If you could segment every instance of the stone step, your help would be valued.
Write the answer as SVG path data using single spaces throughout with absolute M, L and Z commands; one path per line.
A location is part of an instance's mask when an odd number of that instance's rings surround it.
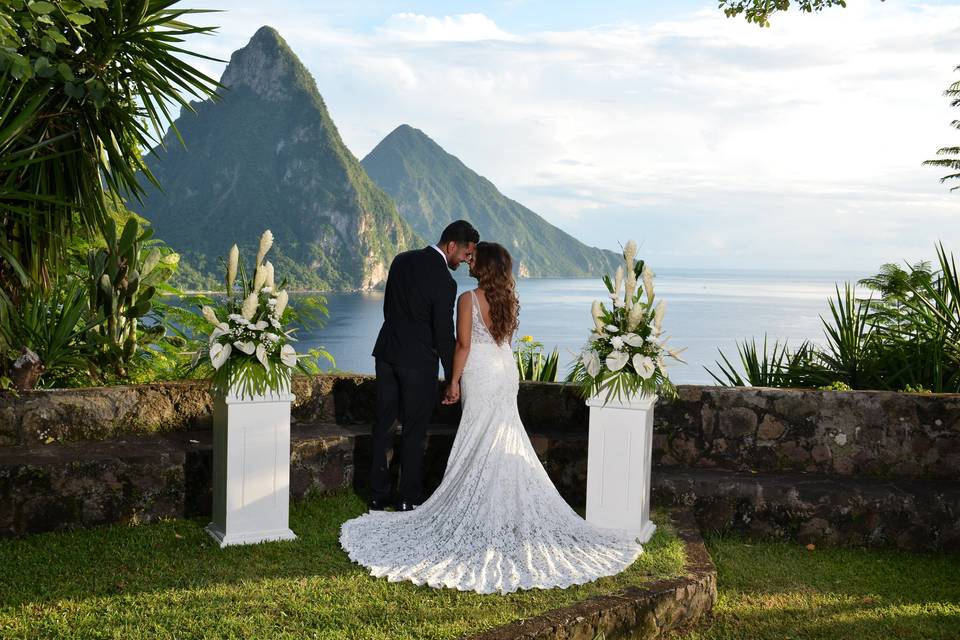
M 654 506 L 680 504 L 691 506 L 706 530 L 730 530 L 813 543 L 891 545 L 912 549 L 960 548 L 960 482 L 868 479 L 800 473 L 758 473 L 676 467 L 653 467 L 652 484 Z M 17 536 L 37 532 L 175 517 L 207 517 L 211 511 L 212 460 L 211 431 L 203 430 L 98 441 L 0 448 L 0 536 Z M 370 425 L 343 425 L 319 422 L 293 425 L 291 432 L 291 495 L 295 500 L 311 492 L 326 492 L 365 487 L 370 463 Z M 584 505 L 586 477 L 586 439 L 562 430 L 554 433 L 531 433 L 531 441 L 556 488 L 573 507 Z M 425 491 L 429 494 L 440 484 L 456 431 L 454 427 L 440 424 L 428 428 L 424 473 Z
M 859 478 L 798 473 L 761 473 L 667 467 L 654 467 L 652 474 L 652 502 L 656 505 L 682 504 L 692 507 L 702 528 L 707 531 L 735 531 L 755 536 L 789 539 L 805 544 L 891 546 L 913 550 L 960 549 L 960 481 Z

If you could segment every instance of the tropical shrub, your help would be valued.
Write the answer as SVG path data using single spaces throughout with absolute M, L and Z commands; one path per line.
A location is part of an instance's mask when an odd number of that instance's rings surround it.
M 753 341 L 738 343 L 742 375 L 721 350 L 718 374 L 706 369 L 719 384 L 727 386 L 760 386 L 841 389 L 881 389 L 917 392 L 960 392 L 960 279 L 954 257 L 938 244 L 936 269 L 924 261 L 903 268 L 888 263 L 874 276 L 861 280 L 858 284 L 870 290 L 870 295 L 858 298 L 855 285 L 845 284 L 843 292 L 837 287 L 836 299 L 829 300 L 830 316 L 823 319 L 824 346 L 805 342 L 797 352 L 791 352 L 785 344 L 774 343 L 769 353 L 766 338 L 761 351 Z
M 556 347 L 549 355 L 545 354 L 542 343 L 534 340 L 532 336 L 527 335 L 520 338 L 518 348 L 513 351 L 520 379 L 532 381 L 553 382 L 557 381 L 557 374 L 559 358 L 559 351 Z

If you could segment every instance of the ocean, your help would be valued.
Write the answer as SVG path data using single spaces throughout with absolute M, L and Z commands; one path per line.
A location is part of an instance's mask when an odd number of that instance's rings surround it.
M 655 278 L 655 295 L 667 303 L 664 326 L 671 347 L 685 349 L 681 356 L 685 363 L 667 363 L 671 378 L 677 384 L 710 384 L 714 382 L 704 367 L 717 371 L 718 349 L 722 351 L 737 364 L 736 341 L 751 337 L 786 340 L 795 347 L 805 340 L 823 343 L 823 327 L 820 316 L 829 317 L 828 299 L 835 295 L 835 285 L 865 277 L 869 273 L 680 269 L 662 269 Z M 521 306 L 519 336 L 531 335 L 547 349 L 560 348 L 562 377 L 586 341 L 592 324 L 590 309 L 593 299 L 609 300 L 603 283 L 597 279 L 524 279 L 517 281 Z M 326 295 L 330 317 L 322 328 L 298 331 L 298 351 L 321 346 L 334 356 L 338 372 L 374 373 L 374 360 L 370 354 L 382 320 L 382 291 Z M 475 281 L 457 273 L 459 293 L 474 287 Z

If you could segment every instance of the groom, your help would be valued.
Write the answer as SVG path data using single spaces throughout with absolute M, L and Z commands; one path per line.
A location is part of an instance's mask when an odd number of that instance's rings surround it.
M 457 286 L 449 271 L 470 260 L 480 235 L 467 221 L 458 220 L 445 227 L 438 244 L 398 254 L 390 266 L 384 297 L 384 320 L 372 354 L 376 360 L 377 415 L 373 430 L 369 509 L 382 511 L 388 504 L 391 490 L 387 456 L 393 439 L 395 422 L 400 418 L 403 425 L 400 458 L 401 471 L 396 509 L 407 512 L 420 504 L 426 430 L 437 402 L 438 358 L 442 365 L 446 381 L 450 381 L 455 343 L 453 313 Z

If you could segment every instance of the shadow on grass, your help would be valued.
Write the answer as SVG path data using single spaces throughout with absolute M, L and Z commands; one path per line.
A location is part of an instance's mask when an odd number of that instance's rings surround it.
M 60 533 L 39 534 L 20 539 L 0 541 L 0 606 L 158 590 L 170 588 L 188 588 L 217 583 L 270 578 L 291 578 L 332 575 L 360 571 L 339 548 L 338 540 L 340 523 L 365 511 L 364 502 L 356 494 L 347 493 L 321 500 L 311 498 L 292 504 L 291 527 L 298 536 L 298 540 L 220 549 L 203 530 L 210 518 L 164 521 L 148 525 L 116 526 Z
M 220 549 L 203 530 L 209 519 L 173 520 L 138 526 L 117 526 L 61 533 L 40 534 L 21 539 L 0 541 L 0 608 L 94 598 L 130 597 L 142 593 L 224 587 L 241 583 L 287 581 L 295 585 L 304 580 L 333 582 L 350 580 L 364 582 L 362 588 L 377 592 L 381 584 L 384 597 L 405 587 L 429 596 L 433 607 L 438 594 L 506 602 L 537 599 L 529 591 L 498 597 L 397 584 L 369 577 L 367 570 L 351 562 L 338 543 L 340 524 L 366 511 L 365 501 L 353 491 L 332 496 L 312 496 L 291 506 L 291 527 L 298 536 L 298 540 Z M 661 526 L 657 536 L 646 546 L 648 550 L 624 576 L 642 583 L 644 574 L 658 578 L 677 575 L 683 567 L 682 546 L 669 526 Z M 617 576 L 562 591 L 572 594 L 617 587 Z M 385 603 L 381 600 L 372 605 L 381 610 Z

